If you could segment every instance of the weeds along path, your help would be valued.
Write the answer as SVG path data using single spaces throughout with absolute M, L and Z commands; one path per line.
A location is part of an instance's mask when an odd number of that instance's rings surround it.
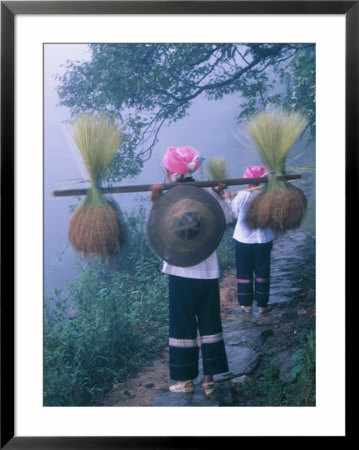
M 102 406 L 252 406 L 281 405 L 294 406 L 315 403 L 314 380 L 306 379 L 307 392 L 303 393 L 303 385 L 297 386 L 301 393 L 295 392 L 294 388 L 300 374 L 298 359 L 303 347 L 307 345 L 307 336 L 315 330 L 315 239 L 300 230 L 296 230 L 284 234 L 275 241 L 272 253 L 272 265 L 270 298 L 271 312 L 260 316 L 255 306 L 250 314 L 244 313 L 238 306 L 235 268 L 224 273 L 220 282 L 222 320 L 230 372 L 214 377 L 218 384 L 218 390 L 211 396 L 206 398 L 201 387 L 202 372 L 195 381 L 195 394 L 173 394 L 168 391 L 169 382 L 168 347 L 134 378 L 113 387 L 103 400 Z M 263 379 L 267 382 L 273 376 L 271 388 L 264 389 Z

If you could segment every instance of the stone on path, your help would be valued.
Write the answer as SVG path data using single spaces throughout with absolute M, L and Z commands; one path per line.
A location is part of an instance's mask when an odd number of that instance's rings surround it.
M 295 352 L 294 350 L 285 350 L 276 356 L 276 361 L 279 365 L 279 377 L 282 381 L 286 382 L 290 382 L 293 381 L 294 377 L 292 375 L 292 370 L 295 366 L 296 364 L 292 358 Z
M 237 376 L 253 372 L 257 365 L 259 361 L 259 353 L 247 347 L 235 346 L 227 346 L 226 348 L 228 363 L 230 370 L 230 376 Z M 220 374 L 215 377 L 215 381 L 216 380 L 228 379 L 228 374 Z
M 225 335 L 225 342 L 227 346 L 248 346 L 252 348 L 257 348 L 261 346 L 269 335 L 272 334 L 272 329 L 267 327 L 263 328 L 258 326 L 258 329 L 241 330 L 237 330 L 233 331 L 228 330 Z

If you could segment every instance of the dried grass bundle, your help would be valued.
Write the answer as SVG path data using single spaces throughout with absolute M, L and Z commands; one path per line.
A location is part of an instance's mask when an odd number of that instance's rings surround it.
M 247 129 L 252 140 L 261 158 L 264 165 L 271 171 L 275 171 L 284 172 L 287 155 L 294 144 L 302 134 L 307 125 L 307 120 L 299 112 L 286 112 L 278 110 L 271 112 L 262 112 L 252 118 L 247 124 Z
M 107 259 L 119 251 L 120 247 L 120 233 L 119 224 L 116 212 L 114 208 L 110 202 L 104 201 L 102 204 L 95 207 L 89 206 L 83 203 L 75 210 L 71 217 L 68 232 L 68 237 L 71 244 L 74 249 L 86 256 L 93 255 L 101 256 Z
M 276 176 L 285 174 L 286 158 L 291 148 L 306 128 L 307 121 L 300 113 L 275 111 L 260 113 L 248 122 L 247 127 L 250 136 L 263 162 L 269 170 L 268 181 L 262 192 L 256 196 L 249 207 L 247 215 L 247 224 L 252 228 L 270 228 L 277 230 L 284 231 L 298 227 L 307 210 L 307 201 L 304 194 L 301 190 L 287 182 L 277 181 Z
M 72 123 L 73 137 L 75 143 L 80 152 L 86 166 L 92 185 L 95 186 L 104 178 L 115 156 L 121 145 L 123 137 L 123 133 L 118 127 L 115 121 L 105 114 L 96 115 L 88 113 L 77 116 Z
M 210 180 L 223 180 L 228 178 L 228 173 L 227 171 L 225 157 L 214 157 L 208 161 L 206 169 L 206 172 Z
M 118 252 L 120 247 L 120 224 L 118 212 L 118 206 L 106 200 L 99 190 L 98 186 L 108 170 L 122 142 L 122 131 L 118 129 L 115 121 L 104 115 L 85 114 L 77 117 L 73 122 L 73 137 L 88 170 L 92 186 L 88 191 L 85 199 L 72 215 L 70 221 L 68 231 L 68 238 L 74 250 L 80 252 L 85 256 L 96 255 L 107 259 Z
M 307 201 L 303 191 L 288 183 L 283 189 L 271 190 L 267 190 L 258 194 L 253 200 L 248 210 L 246 219 L 249 227 L 254 228 L 270 228 L 284 232 L 291 229 L 299 227 L 302 220 L 307 210 Z

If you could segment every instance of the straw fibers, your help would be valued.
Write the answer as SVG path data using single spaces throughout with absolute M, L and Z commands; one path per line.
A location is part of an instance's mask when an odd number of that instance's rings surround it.
M 272 112 L 262 112 L 250 119 L 246 125 L 250 137 L 256 148 L 263 163 L 270 172 L 275 171 L 284 171 L 287 155 L 294 144 L 303 133 L 307 125 L 307 119 L 297 112 L 286 112 L 277 110 Z
M 307 201 L 303 191 L 288 183 L 286 187 L 282 189 L 267 190 L 258 194 L 253 200 L 249 206 L 246 219 L 247 223 L 250 228 L 271 228 L 274 230 L 282 232 L 299 227 L 304 216 L 307 210 Z
M 276 175 L 284 175 L 287 155 L 294 144 L 306 129 L 307 121 L 301 114 L 293 112 L 274 111 L 276 112 L 263 112 L 251 119 L 247 124 L 247 129 L 263 163 L 269 171 L 267 184 L 251 203 L 248 209 L 246 221 L 250 228 L 270 228 L 283 231 L 299 227 L 301 222 L 307 210 L 307 201 L 304 194 L 301 190 L 290 183 L 277 180 Z
M 226 166 L 226 162 L 224 157 L 214 157 L 208 161 L 206 169 L 206 172 L 210 180 L 223 180 L 228 178 L 228 174 Z
M 120 147 L 123 136 L 122 130 L 118 129 L 116 122 L 105 114 L 96 115 L 88 113 L 77 116 L 72 123 L 73 137 L 75 143 L 80 152 L 90 177 L 92 184 L 95 185 L 104 178 L 116 154 Z
M 93 207 L 84 202 L 75 210 L 71 217 L 68 230 L 68 238 L 74 250 L 79 252 L 86 256 L 93 255 L 102 256 L 107 260 L 119 251 L 120 247 L 120 231 L 118 218 L 115 209 L 110 202 L 105 201 L 100 205 Z
M 100 193 L 99 186 L 107 172 L 122 142 L 122 131 L 118 129 L 115 121 L 104 115 L 85 114 L 77 117 L 73 122 L 73 137 L 87 168 L 92 186 L 87 192 L 86 198 L 74 212 L 71 217 L 68 230 L 68 238 L 74 250 L 80 252 L 85 256 L 95 255 L 108 259 L 120 250 L 120 230 L 119 207 L 113 200 L 109 201 Z

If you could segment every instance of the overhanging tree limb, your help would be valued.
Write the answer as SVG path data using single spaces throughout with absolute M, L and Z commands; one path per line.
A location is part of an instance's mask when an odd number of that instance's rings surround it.
M 283 78 L 284 69 L 294 61 L 298 61 L 289 76 L 304 80 L 309 77 L 311 84 L 313 76 L 307 68 L 307 62 L 313 63 L 315 54 L 313 45 L 304 44 L 105 44 L 90 45 L 93 51 L 92 59 L 83 63 L 73 63 L 68 66 L 68 70 L 60 79 L 59 94 L 62 105 L 69 107 L 74 115 L 84 111 L 111 111 L 114 115 L 126 117 L 127 128 L 123 151 L 132 157 L 125 159 L 125 165 L 118 158 L 112 169 L 112 181 L 127 177 L 126 173 L 135 175 L 139 173 L 145 160 L 149 159 L 158 138 L 158 134 L 165 122 L 174 122 L 183 118 L 193 100 L 204 94 L 213 100 L 222 98 L 226 94 L 239 92 L 241 101 L 238 119 L 243 120 L 273 102 L 282 106 L 290 105 L 290 90 L 286 91 L 287 75 Z M 313 118 L 315 108 L 313 96 L 308 96 L 303 87 L 300 97 L 295 105 L 296 109 L 304 107 Z M 280 90 L 272 86 L 273 78 L 267 76 L 268 70 L 272 70 L 276 83 L 280 85 Z M 302 65 L 299 57 L 307 50 L 306 61 Z

